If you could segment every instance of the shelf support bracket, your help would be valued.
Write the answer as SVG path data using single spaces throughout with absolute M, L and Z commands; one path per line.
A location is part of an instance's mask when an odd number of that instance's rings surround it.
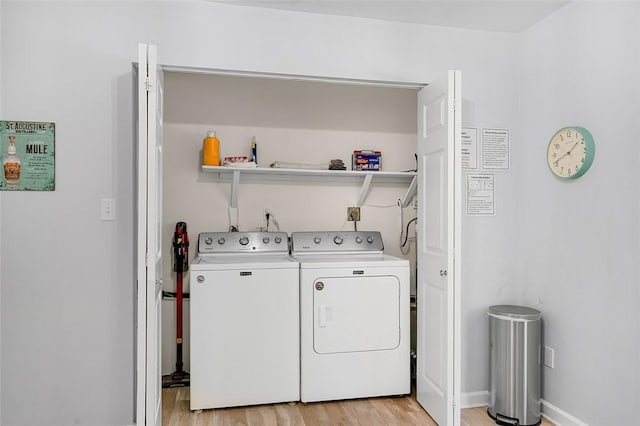
M 417 190 L 417 176 L 414 176 L 407 191 L 407 192 L 404 197 L 401 201 L 401 206 L 404 208 L 408 207 L 411 202 L 411 201 Z
M 370 185 L 372 181 L 373 175 L 372 173 L 369 173 L 365 176 L 361 189 L 356 206 L 357 207 L 362 207 L 366 201 L 370 191 Z
M 230 208 L 238 208 L 238 195 L 240 183 L 240 170 L 234 170 L 233 173 L 231 186 L 230 203 Z

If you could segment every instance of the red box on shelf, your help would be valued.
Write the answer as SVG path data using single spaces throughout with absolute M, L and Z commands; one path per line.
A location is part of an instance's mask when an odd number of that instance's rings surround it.
M 352 170 L 363 171 L 382 171 L 381 163 L 381 159 L 382 155 L 380 150 L 354 150 L 352 157 Z

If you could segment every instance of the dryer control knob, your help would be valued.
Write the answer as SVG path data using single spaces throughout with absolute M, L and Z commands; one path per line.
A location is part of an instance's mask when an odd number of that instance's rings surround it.
M 357 236 L 355 240 L 358 244 L 362 243 L 363 239 L 361 236 Z
M 368 236 L 367 238 L 367 242 L 369 243 L 373 243 L 374 241 L 374 237 L 372 236 Z
M 270 240 L 270 238 L 268 237 L 264 237 L 262 241 L 263 241 L 264 244 L 268 244 Z
M 223 245 L 226 241 L 225 238 L 221 237 L 220 237 L 217 242 L 218 242 L 219 245 Z
M 335 244 L 339 245 L 343 243 L 343 238 L 339 236 L 334 237 L 334 240 L 333 240 Z
M 274 240 L 276 244 L 280 244 L 282 242 L 282 238 L 278 236 L 276 236 Z
M 205 237 L 205 244 L 207 245 L 211 245 L 213 241 L 211 237 L 207 237 L 206 239 Z
M 239 243 L 242 245 L 247 245 L 249 243 L 249 239 L 245 236 L 244 236 L 240 238 Z
M 315 242 L 313 243 L 319 244 L 321 242 L 321 238 L 319 237 L 315 237 L 313 241 Z

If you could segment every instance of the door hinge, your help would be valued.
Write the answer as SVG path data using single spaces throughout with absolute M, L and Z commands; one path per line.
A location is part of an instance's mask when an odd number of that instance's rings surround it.
M 152 87 L 149 77 L 146 77 L 145 80 L 145 90 L 149 93 Z

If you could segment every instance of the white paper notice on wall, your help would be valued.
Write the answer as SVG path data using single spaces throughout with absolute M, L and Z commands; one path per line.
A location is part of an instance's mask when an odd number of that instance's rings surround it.
M 482 173 L 467 173 L 466 203 L 466 211 L 468 216 L 495 216 L 495 199 L 494 174 Z
M 477 141 L 478 128 L 463 127 L 461 130 L 461 165 L 463 169 L 477 169 L 478 144 Z
M 492 170 L 503 170 L 508 171 L 510 168 L 510 133 L 509 129 L 482 128 L 482 165 L 483 169 Z

